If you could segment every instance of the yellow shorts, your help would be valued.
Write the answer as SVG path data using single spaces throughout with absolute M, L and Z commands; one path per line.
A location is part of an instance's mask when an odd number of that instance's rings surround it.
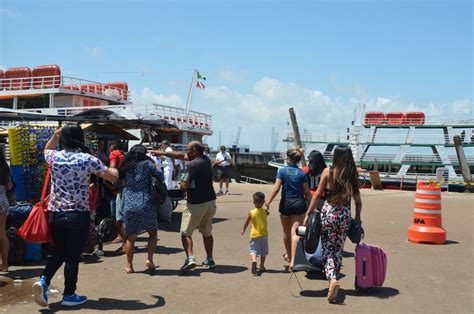
M 196 228 L 199 228 L 199 232 L 201 232 L 203 236 L 207 237 L 212 235 L 212 222 L 216 212 L 216 200 L 211 201 L 199 204 L 188 204 L 182 214 L 181 226 L 180 230 L 181 234 L 187 236 L 191 236 Z

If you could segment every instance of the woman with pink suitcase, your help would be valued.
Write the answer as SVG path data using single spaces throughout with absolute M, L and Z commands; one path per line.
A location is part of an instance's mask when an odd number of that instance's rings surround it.
M 325 260 L 324 269 L 326 277 L 329 281 L 328 301 L 333 303 L 336 299 L 340 285 L 337 280 L 342 264 L 342 256 L 344 244 L 350 228 L 351 220 L 351 213 L 350 208 L 351 198 L 354 198 L 356 207 L 355 219 L 361 222 L 360 217 L 362 206 L 359 189 L 358 175 L 351 149 L 346 146 L 339 146 L 335 148 L 332 167 L 324 169 L 322 174 L 320 183 L 316 192 L 312 198 L 305 217 L 304 223 L 305 225 L 316 204 L 322 195 L 326 195 L 326 200 L 321 211 L 321 235 L 323 256 Z

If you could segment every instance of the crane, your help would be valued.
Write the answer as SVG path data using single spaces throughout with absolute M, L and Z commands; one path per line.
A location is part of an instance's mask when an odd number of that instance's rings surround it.
M 233 144 L 233 146 L 238 147 L 239 142 L 240 138 L 241 132 L 242 127 L 240 125 L 238 128 L 237 134 L 235 140 Z

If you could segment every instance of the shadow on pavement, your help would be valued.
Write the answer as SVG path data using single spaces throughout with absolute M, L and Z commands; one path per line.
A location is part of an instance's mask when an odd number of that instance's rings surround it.
M 180 230 L 182 214 L 183 213 L 173 212 L 171 222 L 159 222 L 158 235 L 160 230 L 161 231 L 174 232 L 179 232 Z M 225 221 L 229 220 L 225 218 L 222 218 L 214 217 L 213 222 L 213 224 L 219 223 Z
M 155 250 L 155 253 L 158 254 L 162 254 L 167 255 L 180 253 L 184 251 L 182 248 L 171 247 L 157 246 Z M 147 247 L 140 247 L 135 249 L 135 253 L 140 253 L 147 252 Z
M 375 297 L 384 299 L 387 298 L 393 297 L 399 294 L 399 290 L 394 288 L 388 287 L 375 287 L 368 291 L 367 292 L 363 291 L 359 292 L 355 290 L 347 290 L 345 291 L 347 295 L 359 297 Z
M 198 266 L 194 269 L 184 272 L 178 269 L 156 269 L 153 274 L 159 276 L 199 276 L 203 273 L 229 274 L 233 274 L 243 272 L 248 270 L 247 267 L 228 265 L 218 265 L 216 269 L 209 269 L 202 267 Z
M 20 279 L 39 278 L 39 277 L 42 273 L 44 266 L 40 267 L 42 268 L 34 268 L 20 269 L 9 271 L 10 272 L 4 274 L 3 276 L 8 278 L 15 279 L 19 278 Z
M 344 252 L 342 254 L 344 258 L 353 257 L 355 256 L 353 252 L 342 251 Z
M 164 298 L 160 296 L 154 295 L 152 296 L 157 300 L 155 304 L 145 304 L 137 300 L 127 300 L 107 298 L 100 298 L 97 300 L 89 300 L 81 306 L 74 307 L 70 308 L 62 306 L 60 302 L 50 304 L 48 309 L 43 309 L 39 312 L 46 313 L 54 313 L 60 310 L 68 311 L 69 310 L 95 310 L 114 311 L 121 310 L 128 311 L 149 310 L 164 306 L 166 303 Z

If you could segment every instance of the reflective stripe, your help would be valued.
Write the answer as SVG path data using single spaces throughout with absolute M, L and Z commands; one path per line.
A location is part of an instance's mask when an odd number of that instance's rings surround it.
M 441 204 L 441 199 L 424 199 L 416 198 L 416 202 L 421 203 L 437 204 Z
M 436 214 L 440 215 L 441 213 L 441 211 L 439 210 L 430 210 L 415 208 L 414 211 L 419 213 L 428 214 Z
M 418 194 L 436 195 L 440 195 L 441 193 L 441 191 L 439 190 L 434 191 L 428 190 L 423 190 L 417 189 L 416 192 Z

